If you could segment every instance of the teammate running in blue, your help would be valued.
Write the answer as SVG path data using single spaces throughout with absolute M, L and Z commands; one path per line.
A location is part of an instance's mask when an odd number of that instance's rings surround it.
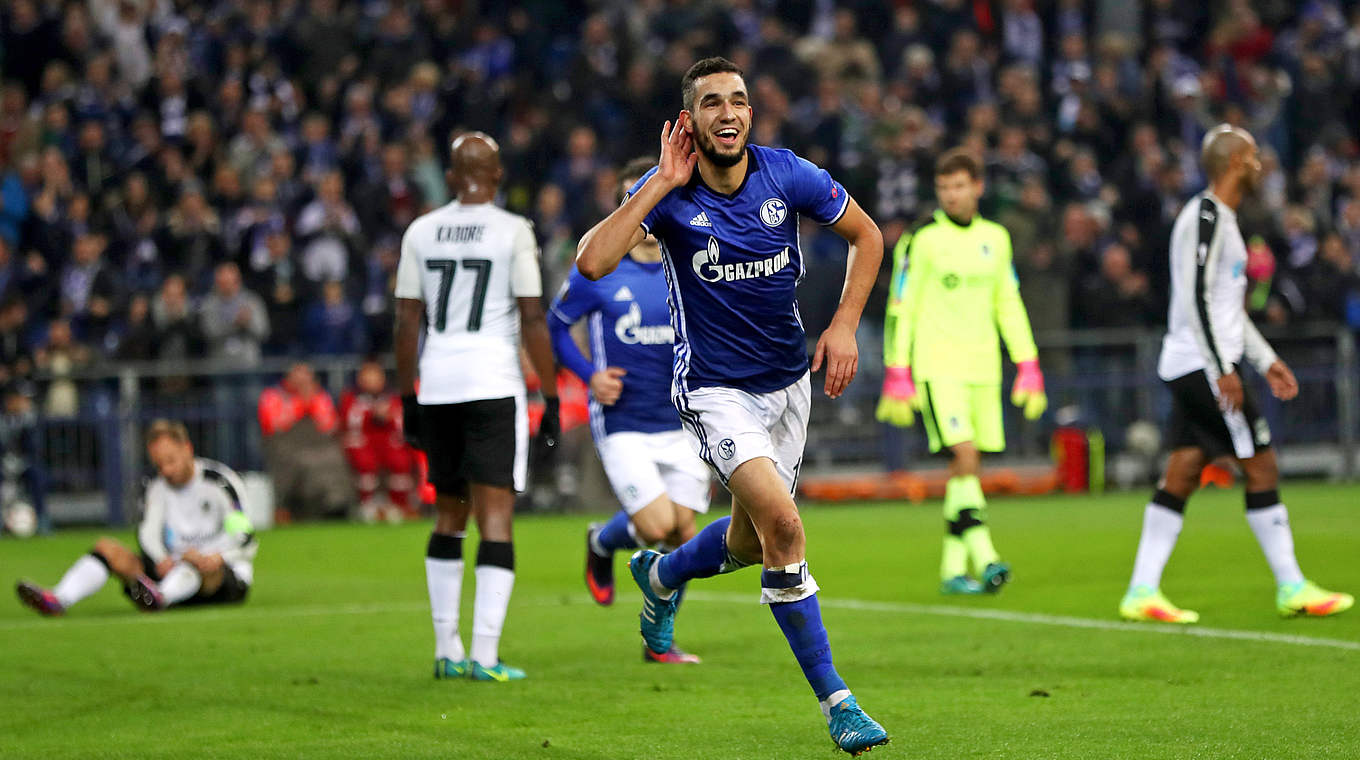
M 645 599 L 640 623 L 644 641 L 653 652 L 666 652 L 672 644 L 675 607 L 686 582 L 762 562 L 761 601 L 768 604 L 814 692 L 838 747 L 854 755 L 889 741 L 885 730 L 862 711 L 834 667 L 816 595 L 818 586 L 806 567 L 804 530 L 793 497 L 804 448 L 810 400 L 809 372 L 826 365 L 825 393 L 837 399 L 857 371 L 856 327 L 882 258 L 882 237 L 876 225 L 826 172 L 788 151 L 747 145 L 753 112 L 741 69 L 723 58 L 708 58 L 695 63 L 682 79 L 683 112 L 662 127 L 659 163 L 633 187 L 628 200 L 584 236 L 578 248 L 577 269 L 592 281 L 613 272 L 627 253 L 651 233 L 661 245 L 675 335 L 672 399 L 700 454 L 733 494 L 732 516 L 715 521 L 669 555 L 641 549 L 629 565 Z M 847 272 L 838 309 L 816 345 L 810 367 L 794 289 L 804 270 L 796 232 L 801 214 L 829 227 L 849 243 Z
M 649 237 L 623 258 L 613 273 L 593 283 L 574 270 L 549 309 L 548 323 L 557 359 L 591 387 L 591 429 L 605 472 L 623 508 L 608 523 L 592 525 L 587 533 L 585 583 L 598 604 L 610 605 L 614 599 L 613 555 L 617 550 L 653 546 L 669 552 L 695 535 L 695 513 L 708 511 L 710 483 L 708 468 L 691 446 L 670 397 L 674 331 L 670 325 L 666 284 L 656 240 Z M 700 659 L 673 646 L 661 654 L 642 647 L 645 661 L 696 664 Z M 622 172 L 620 196 L 653 165 L 649 158 L 632 161 Z M 591 359 L 584 357 L 570 332 L 573 323 L 588 319 Z

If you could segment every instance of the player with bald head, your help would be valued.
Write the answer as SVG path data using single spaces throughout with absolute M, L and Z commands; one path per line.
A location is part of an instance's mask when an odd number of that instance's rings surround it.
M 1276 580 L 1276 611 L 1284 617 L 1333 615 L 1352 607 L 1352 595 L 1327 591 L 1304 578 L 1295 556 L 1288 514 L 1278 492 L 1278 468 L 1268 424 L 1241 378 L 1240 362 L 1245 359 L 1264 376 L 1273 396 L 1285 402 L 1298 395 L 1297 381 L 1248 318 L 1244 308 L 1246 251 L 1235 210 L 1261 185 L 1262 169 L 1256 142 L 1247 131 L 1224 123 L 1208 131 L 1201 148 L 1201 159 L 1210 187 L 1190 199 L 1174 224 L 1170 243 L 1171 306 L 1157 372 L 1171 391 L 1173 406 L 1166 437 L 1172 447 L 1161 484 L 1147 507 L 1130 586 L 1119 607 L 1122 618 L 1194 624 L 1199 613 L 1175 607 L 1160 591 L 1161 575 L 1180 533 L 1186 501 L 1199 483 L 1202 468 L 1218 456 L 1234 457 L 1246 477 L 1245 514 Z
M 447 177 L 456 197 L 466 203 L 486 203 L 492 200 L 499 185 L 503 172 L 500 160 L 498 143 L 491 137 L 481 132 L 470 132 L 459 135 L 451 144 L 451 165 Z
M 403 236 L 395 293 L 397 300 L 395 347 L 398 385 L 402 395 L 404 428 L 409 441 L 429 454 L 430 482 L 438 489 L 436 522 L 426 552 L 427 582 L 436 639 L 434 677 L 470 677 L 484 682 L 523 679 L 524 671 L 499 661 L 499 642 L 515 577 L 511 522 L 516 491 L 525 490 L 529 424 L 518 350 L 522 341 L 542 385 L 546 408 L 539 432 L 539 445 L 554 446 L 559 432 L 554 360 L 543 307 L 538 248 L 530 222 L 493 204 L 503 174 L 497 141 L 479 131 L 461 134 L 451 143 L 451 168 L 445 176 L 456 200 L 414 220 Z M 476 518 L 481 538 L 476 557 L 476 593 L 470 654 L 465 650 L 458 627 L 463 570 L 463 540 L 469 515 Z M 423 350 L 419 347 L 422 317 L 426 324 Z

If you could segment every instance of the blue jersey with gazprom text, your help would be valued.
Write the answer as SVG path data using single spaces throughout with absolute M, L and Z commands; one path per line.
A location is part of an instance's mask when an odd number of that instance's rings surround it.
M 613 272 L 597 281 L 587 280 L 574 268 L 550 308 L 550 316 L 570 326 L 584 317 L 588 319 L 591 361 L 596 371 L 612 366 L 624 369 L 622 394 L 612 406 L 603 406 L 592 398 L 590 405 L 592 432 L 596 437 L 619 432 L 659 432 L 680 429 L 680 419 L 670 397 L 674 339 L 667 302 L 667 286 L 660 262 L 646 264 L 626 255 Z
M 796 301 L 796 286 L 804 271 L 798 238 L 799 215 L 805 215 L 823 225 L 834 224 L 844 213 L 849 200 L 844 188 L 824 170 L 786 150 L 749 145 L 747 175 L 737 191 L 727 196 L 705 185 L 696 168 L 690 183 L 667 194 L 644 219 L 643 226 L 661 242 L 672 310 L 671 321 L 675 334 L 672 392 L 678 395 L 699 387 L 727 386 L 753 393 L 773 392 L 797 382 L 809 369 L 806 340 Z M 654 167 L 629 192 L 634 194 L 656 171 Z

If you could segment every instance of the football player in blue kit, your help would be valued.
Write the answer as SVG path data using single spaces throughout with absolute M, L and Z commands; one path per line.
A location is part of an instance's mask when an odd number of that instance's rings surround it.
M 592 525 L 587 533 L 585 582 L 594 600 L 602 606 L 614 601 L 613 554 L 618 550 L 654 546 L 667 552 L 695 535 L 695 513 L 708 511 L 710 484 L 709 470 L 690 445 L 670 396 L 674 332 L 670 324 L 666 285 L 656 241 L 650 237 L 629 252 L 610 275 L 593 282 L 573 271 L 550 307 L 548 319 L 554 350 L 559 362 L 589 385 L 591 429 L 604 470 L 622 508 L 604 525 Z M 646 662 L 697 663 L 700 659 L 673 646 L 661 653 L 642 647 Z M 633 161 L 622 170 L 620 196 L 654 164 L 649 158 Z M 590 359 L 583 355 L 570 332 L 573 324 L 584 319 L 588 322 Z
M 761 602 L 768 604 L 819 702 L 834 742 L 853 755 L 889 741 L 885 729 L 865 714 L 835 669 L 816 594 L 818 587 L 805 562 L 805 534 L 793 496 L 803 453 L 810 402 L 809 372 L 826 367 L 824 391 L 836 399 L 856 374 L 858 351 L 854 334 L 882 257 L 882 237 L 876 225 L 827 172 L 790 152 L 747 144 L 753 112 L 741 69 L 722 57 L 696 62 L 682 79 L 683 112 L 662 127 L 659 163 L 634 185 L 626 202 L 581 238 L 576 265 L 583 276 L 594 281 L 607 275 L 650 233 L 661 246 L 675 336 L 671 396 L 695 447 L 733 495 L 731 518 L 716 520 L 670 554 L 640 549 L 629 565 L 644 597 L 640 632 L 652 652 L 666 652 L 672 644 L 674 615 L 680 593 L 688 581 L 761 563 Z M 796 304 L 796 286 L 804 271 L 797 233 L 800 215 L 830 227 L 849 243 L 846 277 L 837 310 L 809 360 L 805 333 Z

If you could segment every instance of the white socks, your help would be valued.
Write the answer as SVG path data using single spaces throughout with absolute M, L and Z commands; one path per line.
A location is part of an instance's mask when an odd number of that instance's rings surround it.
M 1174 548 L 1183 524 L 1183 515 L 1179 512 L 1154 501 L 1148 504 L 1145 510 L 1142 532 L 1136 555 L 1130 587 L 1145 586 L 1155 589 L 1159 587 L 1162 573 Z
M 170 571 L 157 584 L 167 607 L 184 601 L 194 596 L 201 589 L 202 578 L 198 571 L 191 565 L 184 562 L 180 562 L 172 567 Z
M 1304 577 L 1298 565 L 1286 507 L 1280 501 L 1277 490 L 1246 493 L 1246 518 L 1259 543 L 1278 585 L 1291 584 L 1303 581 Z M 1143 527 L 1130 585 L 1158 588 L 1164 568 L 1174 547 L 1183 523 L 1184 500 L 1159 490 L 1145 510 Z
M 1276 580 L 1277 585 L 1292 584 L 1304 580 L 1295 555 L 1293 540 L 1286 507 L 1281 502 L 1268 507 L 1246 510 L 1246 518 L 1258 541 Z
M 819 703 L 824 716 L 829 723 L 830 720 L 830 713 L 832 709 L 846 698 L 852 695 L 848 689 L 841 689 L 832 693 L 824 700 L 820 700 Z
M 500 566 L 479 563 L 475 570 L 476 585 L 473 632 L 471 643 L 471 658 L 483 667 L 492 668 L 499 663 L 498 647 L 514 582 L 514 571 Z
M 64 575 L 52 591 L 63 607 L 67 608 L 98 591 L 109 579 L 109 571 L 105 563 L 91 554 L 85 554 L 78 559 Z
M 655 561 L 649 570 L 648 574 L 650 585 L 652 590 L 659 598 L 667 600 L 673 596 L 676 590 L 665 586 L 660 580 L 658 567 L 660 563 Z
M 454 534 L 432 533 L 428 542 L 425 563 L 428 592 L 435 638 L 436 658 L 462 662 L 466 655 L 459 631 L 459 620 L 464 568 L 462 545 L 465 534 L 461 532 Z
M 435 639 L 436 658 L 445 658 L 458 662 L 465 659 L 465 652 L 459 631 L 461 593 L 463 581 L 464 563 L 463 559 L 451 560 L 426 557 L 425 562 L 427 581 Z

